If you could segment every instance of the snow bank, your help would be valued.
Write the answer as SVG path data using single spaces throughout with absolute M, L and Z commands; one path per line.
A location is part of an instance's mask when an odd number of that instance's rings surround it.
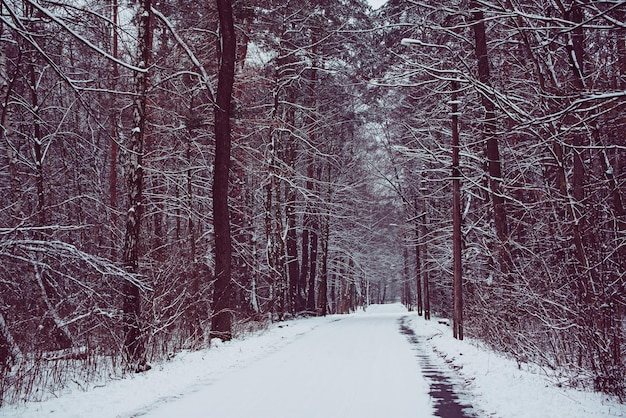
M 559 387 L 537 367 L 529 365 L 518 365 L 515 360 L 509 359 L 484 347 L 477 341 L 469 339 L 458 341 L 453 338 L 451 328 L 438 322 L 436 318 L 428 321 L 411 313 L 411 326 L 416 334 L 426 339 L 434 351 L 441 357 L 468 382 L 468 391 L 473 398 L 469 400 L 474 406 L 490 417 L 523 418 L 564 418 L 619 417 L 626 416 L 626 407 L 615 400 L 601 394 Z
M 149 372 L 132 375 L 125 379 L 108 382 L 103 386 L 92 386 L 83 390 L 76 389 L 68 393 L 60 394 L 58 398 L 12 406 L 3 406 L 0 410 L 0 418 L 35 418 L 39 417 L 54 418 L 100 418 L 127 417 L 154 404 L 175 398 L 222 376 L 232 369 L 241 367 L 282 348 L 302 335 L 323 324 L 336 320 L 337 317 L 330 316 L 323 318 L 312 318 L 288 321 L 274 324 L 267 331 L 248 336 L 244 339 L 219 344 L 208 350 L 180 353 L 170 360 L 161 364 L 152 364 L 153 368 Z

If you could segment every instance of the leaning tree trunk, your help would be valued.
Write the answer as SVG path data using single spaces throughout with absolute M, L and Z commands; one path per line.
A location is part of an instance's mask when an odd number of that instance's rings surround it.
M 138 67 L 144 70 L 136 73 L 135 80 L 135 96 L 133 110 L 133 121 L 134 125 L 127 148 L 129 155 L 129 164 L 127 178 L 129 208 L 127 214 L 124 244 L 122 256 L 124 265 L 128 272 L 134 275 L 139 273 L 139 256 L 143 193 L 143 170 L 142 163 L 144 140 L 146 124 L 146 110 L 148 83 L 148 75 L 147 70 L 150 61 L 152 49 L 151 7 L 152 0 L 143 0 L 137 13 L 140 18 L 138 30 Z M 139 287 L 134 283 L 127 281 L 124 287 L 124 301 L 123 305 L 126 361 L 128 370 L 143 371 L 147 369 L 146 363 L 144 342 L 141 335 L 141 296 Z
M 231 143 L 231 104 L 234 79 L 236 42 L 233 18 L 232 0 L 217 0 L 221 39 L 221 60 L 219 69 L 216 102 L 214 109 L 215 153 L 213 192 L 213 222 L 215 237 L 215 274 L 216 278 L 213 299 L 213 313 L 211 328 L 211 338 L 217 337 L 229 341 L 232 337 L 232 293 L 231 266 L 232 252 L 229 209 L 228 204 L 229 174 Z

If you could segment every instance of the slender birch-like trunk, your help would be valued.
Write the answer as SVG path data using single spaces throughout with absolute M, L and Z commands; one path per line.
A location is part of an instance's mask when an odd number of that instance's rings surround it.
M 124 265 L 128 272 L 134 275 L 139 274 L 139 254 L 141 234 L 141 221 L 143 209 L 143 168 L 142 163 L 146 124 L 147 91 L 149 83 L 148 72 L 152 51 L 152 41 L 151 12 L 152 0 L 141 0 L 138 12 L 139 19 L 137 51 L 139 56 L 137 66 L 145 71 L 135 73 L 135 95 L 133 107 L 133 128 L 128 142 L 129 165 L 127 173 L 128 200 L 129 204 L 126 221 L 124 244 L 122 255 Z M 125 355 L 128 369 L 138 372 L 147 370 L 144 342 L 141 333 L 141 293 L 139 287 L 135 284 L 127 281 L 124 286 L 124 303 L 123 301 Z

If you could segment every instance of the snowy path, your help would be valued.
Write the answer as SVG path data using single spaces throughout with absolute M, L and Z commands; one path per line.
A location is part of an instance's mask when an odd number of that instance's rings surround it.
M 429 385 L 421 375 L 419 364 L 405 336 L 400 333 L 398 327 L 399 318 L 407 313 L 397 312 L 351 316 L 326 324 L 300 336 L 292 343 L 243 368 L 237 369 L 190 394 L 155 405 L 134 415 L 149 418 L 180 416 L 184 417 L 273 418 L 356 417 L 432 417 L 433 407 L 428 393 Z
M 398 304 L 370 306 L 365 313 L 294 320 L 273 324 L 267 329 L 205 350 L 181 352 L 168 361 L 153 364 L 153 369 L 146 373 L 130 375 L 123 379 L 103 382 L 77 383 L 77 387 L 55 388 L 53 397 L 41 402 L 32 402 L 0 408 L 1 418 L 154 418 L 158 417 L 265 418 L 347 418 L 392 418 L 441 416 L 459 417 L 459 403 L 474 407 L 466 414 L 492 418 L 557 418 L 626 417 L 626 406 L 601 394 L 575 390 L 555 384 L 561 379 L 532 364 L 522 364 L 491 351 L 475 340 L 458 341 L 452 338 L 451 329 L 435 320 L 427 321 Z M 439 401 L 437 397 L 452 399 L 452 403 Z

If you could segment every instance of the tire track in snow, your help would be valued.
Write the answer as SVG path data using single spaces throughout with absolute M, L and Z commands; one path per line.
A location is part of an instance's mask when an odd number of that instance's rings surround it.
M 406 336 L 413 349 L 421 367 L 423 375 L 428 381 L 430 385 L 430 390 L 429 394 L 434 400 L 434 407 L 436 416 L 443 418 L 475 418 L 479 416 L 467 400 L 461 400 L 460 395 L 464 394 L 466 395 L 464 386 L 461 381 L 455 382 L 456 378 L 443 361 L 427 350 L 426 343 L 419 338 L 406 322 L 408 318 L 406 315 L 399 319 L 400 332 Z

